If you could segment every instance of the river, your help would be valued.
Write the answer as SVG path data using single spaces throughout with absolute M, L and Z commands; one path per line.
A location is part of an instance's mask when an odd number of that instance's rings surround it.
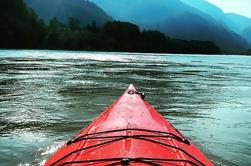
M 75 133 L 88 123 L 100 113 L 132 83 L 142 92 L 146 93 L 146 99 L 168 120 L 202 150 L 216 165 L 229 166 L 239 165 L 244 166 L 251 165 L 251 57 L 246 56 L 206 55 L 188 55 L 154 54 L 94 52 L 32 50 L 0 50 L 0 166 L 16 165 L 24 166 L 41 164 L 59 147 Z

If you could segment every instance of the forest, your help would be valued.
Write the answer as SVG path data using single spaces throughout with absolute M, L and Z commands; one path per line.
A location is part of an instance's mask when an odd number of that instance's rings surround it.
M 86 26 L 82 26 L 79 20 L 74 18 L 69 18 L 68 23 L 62 23 L 56 18 L 54 18 L 48 22 L 44 22 L 32 9 L 26 7 L 25 3 L 21 0 L 12 0 L 10 1 L 0 1 L 0 48 L 5 49 L 52 49 L 75 50 L 98 51 L 133 52 L 145 52 L 168 53 L 182 53 L 205 54 L 219 54 L 223 52 L 213 42 L 203 41 L 195 41 L 197 40 L 190 41 L 175 39 L 171 38 L 156 30 L 141 30 L 137 25 L 127 22 L 113 21 L 109 21 L 102 26 L 97 26 L 95 20 Z

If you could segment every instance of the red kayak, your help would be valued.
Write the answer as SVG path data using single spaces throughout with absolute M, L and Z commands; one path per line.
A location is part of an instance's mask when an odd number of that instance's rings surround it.
M 100 115 L 92 122 L 87 127 L 83 129 L 70 140 L 45 162 L 45 166 L 51 166 L 80 165 L 89 166 L 91 165 L 100 166 L 152 166 L 212 166 L 213 165 L 197 147 L 193 144 L 168 122 L 144 99 L 144 95 L 138 92 L 133 85 L 130 85 L 126 91 L 117 99 Z

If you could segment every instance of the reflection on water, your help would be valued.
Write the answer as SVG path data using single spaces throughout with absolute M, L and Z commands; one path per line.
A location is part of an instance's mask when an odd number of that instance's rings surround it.
M 70 137 L 88 123 L 106 108 L 131 83 L 135 84 L 139 89 L 147 94 L 147 99 L 164 117 L 170 121 L 206 153 L 211 160 L 218 165 L 250 165 L 251 155 L 251 57 L 239 56 L 221 56 L 167 55 L 116 53 L 77 52 L 57 51 L 9 51 L 1 50 L 0 55 L 0 165 L 39 165 Z

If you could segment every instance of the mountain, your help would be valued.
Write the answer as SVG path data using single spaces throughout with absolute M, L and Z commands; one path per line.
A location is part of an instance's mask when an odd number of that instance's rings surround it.
M 220 21 L 223 19 L 225 19 L 225 14 L 222 10 L 221 8 L 217 7 L 214 5 L 210 3 L 205 0 L 179 0 L 184 3 L 185 3 L 185 4 L 195 8 L 208 15 L 214 18 L 215 20 Z
M 237 14 L 231 13 L 227 13 L 226 16 L 227 19 L 225 20 L 228 20 L 228 25 L 230 28 L 232 28 L 230 27 L 234 25 L 235 29 L 232 29 L 241 35 L 247 40 L 251 43 L 251 18 L 245 17 Z
M 238 24 L 238 29 L 236 30 L 240 32 L 238 33 L 242 33 L 244 29 L 249 28 L 247 27 L 251 27 L 251 18 L 250 18 L 243 16 L 233 13 L 226 13 L 225 16 L 226 14 L 227 21 L 231 22 L 237 26 Z
M 251 18 L 250 18 L 233 13 L 225 13 L 219 8 L 208 2 L 204 0 L 180 0 L 184 3 L 185 3 L 190 6 L 200 10 L 202 12 L 209 15 L 236 33 L 240 35 L 244 38 L 251 43 L 251 39 L 249 34 L 251 33 L 250 31 L 251 25 Z
M 245 38 L 251 43 L 251 26 L 246 28 L 245 28 L 242 33 L 242 34 L 244 37 Z
M 200 4 L 201 8 L 194 7 L 186 3 L 179 0 L 112 0 L 90 0 L 99 6 L 107 13 L 115 19 L 124 21 L 128 21 L 139 25 L 143 29 L 155 29 L 159 30 L 169 36 L 173 38 L 177 38 L 189 40 L 195 40 L 212 41 L 222 48 L 227 51 L 233 51 L 245 49 L 249 46 L 247 41 L 238 34 L 234 32 L 218 19 L 217 18 L 224 15 L 221 10 L 211 5 L 210 11 L 208 8 L 208 13 L 201 11 L 203 7 L 206 8 L 206 7 Z M 207 14 L 212 12 L 216 14 L 214 16 Z M 199 2 L 203 0 L 201 0 L 193 0 Z
M 68 23 L 68 19 L 71 17 L 78 19 L 79 19 L 82 25 L 86 25 L 91 24 L 94 20 L 99 27 L 111 19 L 103 10 L 93 3 L 85 0 L 24 0 L 28 7 L 34 9 L 37 14 L 43 19 L 47 22 L 55 17 L 60 21 L 64 23 Z
M 184 4 L 178 0 L 146 0 L 148 1 L 142 0 L 115 0 L 117 1 L 111 0 L 90 0 L 99 6 L 103 9 L 116 20 L 127 21 L 134 23 L 141 24 L 139 25 L 143 28 L 156 27 L 158 24 L 173 18 L 173 16 L 185 13 L 195 13 L 198 15 L 202 15 L 208 19 L 211 19 L 208 16 L 196 9 L 192 8 L 189 6 Z

